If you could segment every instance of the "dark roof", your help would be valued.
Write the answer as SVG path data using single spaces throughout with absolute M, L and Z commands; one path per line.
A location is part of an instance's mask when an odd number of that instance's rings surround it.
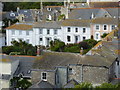
M 47 81 L 42 81 L 38 83 L 31 86 L 30 88 L 32 89 L 33 87 L 33 89 L 36 88 L 44 88 L 45 89 L 46 88 L 50 89 L 48 88 L 54 88 L 54 86 Z M 42 90 L 43 90 L 43 89 L 42 89 Z
M 102 16 L 106 13 L 112 16 L 113 17 L 114 17 L 118 18 L 119 8 L 82 8 L 84 9 L 80 8 L 75 8 L 77 9 L 71 9 L 71 12 L 69 14 L 69 18 L 72 19 L 81 19 L 79 18 L 84 19 L 91 19 L 91 17 L 92 13 L 95 17 L 104 17 Z
M 11 76 L 12 75 L 2 74 L 2 79 L 0 76 L 0 79 L 6 80 L 10 80 Z
M 2 59 L 8 59 L 12 62 L 18 60 L 19 60 L 20 64 L 20 66 L 19 71 L 18 69 L 15 73 L 15 75 L 19 75 L 21 73 L 25 76 L 31 76 L 31 73 L 28 73 L 29 70 L 31 70 L 33 63 L 36 57 L 28 57 L 18 56 L 14 56 L 2 55 Z
M 65 86 L 64 84 L 64 88 L 74 88 L 76 84 L 77 86 L 79 83 L 75 80 L 73 79 L 69 81 L 68 82 Z
M 76 20 L 72 19 L 69 19 L 62 21 L 62 26 L 76 26 L 81 27 L 79 26 L 85 27 L 89 27 L 90 25 L 90 20 Z
M 12 19 L 16 19 L 16 16 L 18 16 L 18 13 L 16 12 L 10 11 L 12 12 L 6 12 L 5 16 L 2 16 L 5 18 L 14 20 Z M 14 16 L 15 15 L 11 16 L 12 13 L 16 15 Z
M 72 19 L 91 19 L 92 12 L 95 16 L 97 14 L 100 9 L 96 9 L 86 8 L 84 9 L 72 9 L 70 13 L 69 14 L 69 18 Z
M 24 10 L 19 10 L 19 14 L 24 14 L 25 16 L 25 20 L 26 22 L 33 21 L 34 21 L 33 16 L 32 18 L 32 13 L 30 12 L 33 12 L 29 9 L 22 9 Z
M 93 22 L 91 23 L 100 24 L 113 24 L 118 25 L 118 19 L 114 18 L 97 18 L 90 20 Z
M 39 28 L 43 28 L 56 29 L 61 28 L 61 22 L 59 21 L 40 21 L 42 22 L 38 22 L 34 23 L 34 26 L 32 27 Z

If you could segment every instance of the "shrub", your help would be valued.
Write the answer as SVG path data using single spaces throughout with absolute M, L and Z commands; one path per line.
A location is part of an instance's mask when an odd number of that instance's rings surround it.
M 103 33 L 105 34 L 101 35 L 102 38 L 106 37 L 108 34 L 109 33 Z

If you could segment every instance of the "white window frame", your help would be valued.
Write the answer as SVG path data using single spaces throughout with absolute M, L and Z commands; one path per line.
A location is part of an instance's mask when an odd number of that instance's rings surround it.
M 41 80 L 46 81 L 47 81 L 47 72 L 41 72 Z M 46 73 L 46 79 L 43 79 L 44 75 L 43 77 L 43 73 Z
M 47 10 L 47 11 L 51 11 L 52 9 L 48 7 Z
M 111 25 L 111 31 L 114 30 L 115 28 L 115 26 L 116 25 Z M 114 28 L 113 30 L 113 26 L 114 26 Z
M 71 37 L 72 36 L 68 35 L 67 36 L 67 42 L 71 42 L 71 38 Z M 68 39 L 68 36 L 70 37 L 69 41 Z
M 58 30 L 56 29 L 54 29 L 54 35 L 57 35 L 58 34 Z
M 95 30 L 100 31 L 100 25 L 98 24 L 95 25 Z M 97 30 L 97 25 L 99 28 Z
M 14 35 L 15 35 L 15 30 L 11 30 L 11 34 Z
M 20 29 L 19 34 L 20 35 L 22 35 L 22 31 Z
M 39 28 L 39 34 L 43 34 L 43 29 Z
M 30 34 L 30 32 L 28 31 L 26 31 L 26 35 L 29 36 Z
M 82 29 L 84 34 L 85 33 L 86 33 L 86 28 L 84 27 Z M 85 28 L 85 32 L 84 31 Z
M 67 27 L 67 32 L 71 32 L 71 27 Z
M 99 40 L 100 38 L 100 34 L 101 33 L 97 32 L 95 34 L 95 40 Z M 98 38 L 96 38 L 97 36 L 98 33 Z
M 30 39 L 26 39 L 26 41 L 29 45 L 30 42 Z
M 47 29 L 47 35 L 51 34 L 50 33 L 50 29 Z M 48 34 L 48 32 L 49 32 L 49 33 Z
M 75 33 L 78 33 L 78 27 L 75 28 Z
M 82 40 L 86 40 L 86 36 L 83 36 L 82 35 Z M 83 37 L 85 37 L 85 39 L 83 39 Z
M 109 30 L 108 29 L 108 25 L 106 24 L 104 24 L 103 26 L 103 30 L 106 31 Z M 104 28 L 105 25 L 106 25 L 106 30 Z

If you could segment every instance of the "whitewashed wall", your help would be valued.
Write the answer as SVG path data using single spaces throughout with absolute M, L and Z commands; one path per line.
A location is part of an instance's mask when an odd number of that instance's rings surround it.
M 63 41 L 67 44 L 68 43 L 75 43 L 75 39 L 74 36 L 78 36 L 79 34 L 80 37 L 79 42 L 83 40 L 83 37 L 86 37 L 86 39 L 90 39 L 91 35 L 90 28 L 88 27 L 80 27 L 68 26 L 62 26 L 63 37 Z M 69 42 L 67 41 L 67 37 L 68 35 L 71 36 L 71 42 Z M 68 27 L 72 28 L 71 29 L 71 32 L 69 32 L 67 31 Z M 83 28 L 86 28 L 86 32 L 84 34 L 83 32 Z M 78 32 L 75 32 L 75 28 L 78 28 Z

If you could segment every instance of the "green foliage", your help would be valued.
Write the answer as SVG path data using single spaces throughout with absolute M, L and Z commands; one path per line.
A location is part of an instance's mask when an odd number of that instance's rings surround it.
M 115 89 L 120 90 L 118 89 L 119 87 L 120 89 L 119 84 L 114 85 L 110 83 L 104 83 L 99 86 L 92 87 L 94 86 L 92 84 L 87 82 L 83 82 L 83 83 L 78 84 L 80 85 L 75 85 L 74 89 L 75 88 L 76 88 L 80 90 L 84 89 L 89 90 L 99 90 L 103 89 L 108 90 L 117 90 Z
M 103 33 L 105 34 L 101 35 L 102 38 L 106 37 L 108 34 L 109 33 Z
M 25 42 L 25 41 L 20 40 L 18 41 L 14 41 L 10 42 L 12 43 L 12 46 L 8 46 L 2 47 L 2 52 L 6 54 L 10 54 L 15 55 L 13 54 L 17 55 L 15 54 L 19 55 L 17 54 L 22 55 L 30 55 L 35 56 L 36 54 L 36 47 L 32 46 L 32 45 Z
M 71 45 L 66 45 L 65 49 L 64 47 L 64 52 L 67 52 L 78 53 L 80 52 L 80 49 L 78 44 L 71 44 L 73 45 L 69 44 Z
M 106 88 L 106 90 L 108 89 L 109 90 L 109 88 L 113 88 L 114 89 L 118 87 L 118 85 L 114 85 L 110 83 L 104 83 L 99 86 L 96 86 L 96 88 Z
M 26 79 L 25 79 L 18 77 L 12 77 L 14 78 L 10 80 L 11 85 L 13 88 L 17 88 L 26 89 L 30 87 L 32 85 L 31 82 L 30 82 Z
M 4 6 L 3 11 L 9 11 L 13 10 L 11 11 L 16 11 L 17 7 L 20 7 L 20 9 L 40 9 L 40 2 L 3 2 Z M 43 2 L 43 6 L 60 6 L 64 4 L 60 2 Z
M 64 20 L 65 19 L 65 15 L 63 14 L 59 16 L 58 15 L 58 20 Z
M 80 90 L 85 89 L 89 90 L 93 88 L 92 84 L 87 82 L 88 83 L 82 82 L 84 83 L 80 83 L 80 84 L 75 86 L 75 88 L 79 88 L 79 90 L 82 89 Z
M 15 24 L 15 23 L 20 21 L 17 19 L 12 20 L 10 19 L 5 18 L 4 20 L 3 18 L 3 23 L 6 24 L 2 27 L 5 28 L 9 26 L 8 24 L 10 20 L 11 25 Z
M 98 43 L 97 41 L 92 39 L 87 39 L 89 40 L 85 40 L 79 43 L 71 44 L 69 44 L 65 45 L 65 43 L 58 40 L 52 41 L 50 42 L 51 50 L 52 51 L 58 51 L 69 52 L 76 53 L 80 53 L 80 49 L 83 48 L 83 54 L 86 54 L 92 47 Z
M 8 55 L 20 55 L 20 52 L 12 52 Z
M 52 51 L 59 51 L 57 52 L 63 51 L 63 49 L 65 45 L 65 43 L 59 40 L 54 40 L 56 41 L 51 41 L 50 43 L 50 47 Z
M 90 48 L 91 48 L 97 44 L 98 42 L 97 41 L 92 39 L 87 39 L 89 40 L 84 40 L 84 42 L 87 42 L 89 44 Z

